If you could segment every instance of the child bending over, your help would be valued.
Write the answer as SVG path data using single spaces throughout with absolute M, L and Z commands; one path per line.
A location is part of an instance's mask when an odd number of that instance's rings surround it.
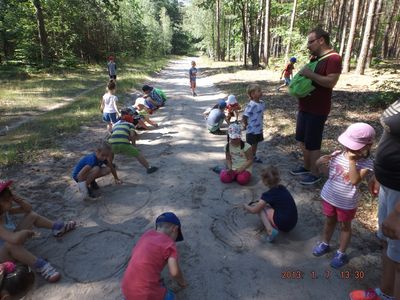
M 83 195 L 85 197 L 94 197 L 93 191 L 99 189 L 99 187 L 96 182 L 96 179 L 107 175 L 111 173 L 114 177 L 116 184 L 121 184 L 122 182 L 118 177 L 113 163 L 113 157 L 114 157 L 111 146 L 108 143 L 104 142 L 96 149 L 96 151 L 83 157 L 74 168 L 72 173 L 72 177 L 78 185 L 79 190 Z
M 174 293 L 166 288 L 160 281 L 160 275 L 165 266 L 168 265 L 169 273 L 176 281 L 180 287 L 185 288 L 187 284 L 180 269 L 178 261 L 178 253 L 175 242 L 183 241 L 180 221 L 174 213 L 170 212 L 166 212 L 157 217 L 155 230 L 150 230 L 143 234 L 137 243 L 132 252 L 131 258 L 122 280 L 122 290 L 125 300 L 147 299 L 162 300 L 171 300 L 175 299 Z
M 34 269 L 49 282 L 55 282 L 59 280 L 61 275 L 52 265 L 43 258 L 37 257 L 30 252 L 24 247 L 24 243 L 35 235 L 32 227 L 51 229 L 54 237 L 61 237 L 66 233 L 76 228 L 76 221 L 65 222 L 61 221 L 52 221 L 32 211 L 32 207 L 29 203 L 13 193 L 10 188 L 12 180 L 0 183 L 0 261 L 17 261 L 27 265 Z M 23 214 L 24 216 L 19 224 L 14 223 L 12 217 L 15 214 Z
M 330 155 L 324 155 L 317 160 L 317 166 L 321 169 L 325 166 L 325 172 L 330 175 L 321 192 L 322 204 L 322 210 L 326 218 L 323 231 L 322 240 L 313 249 L 313 255 L 318 256 L 322 256 L 331 250 L 329 244 L 338 221 L 340 225 L 340 243 L 339 248 L 336 253 L 330 264 L 334 268 L 339 268 L 348 263 L 348 258 L 345 252 L 349 244 L 351 237 L 351 223 L 355 216 L 360 195 L 359 190 L 359 184 L 368 173 L 372 174 L 373 168 L 373 161 L 369 158 L 370 150 L 374 140 L 375 132 L 371 126 L 365 123 L 356 123 L 349 126 L 344 133 L 339 136 L 338 140 L 345 148 L 340 151 L 336 151 Z
M 291 231 L 296 226 L 298 218 L 297 208 L 294 200 L 289 191 L 284 186 L 280 184 L 280 177 L 278 169 L 272 165 L 262 171 L 261 176 L 263 182 L 269 189 L 268 191 L 263 193 L 259 201 L 243 205 L 245 210 L 251 213 L 259 215 L 266 229 L 268 242 L 273 242 L 280 231 L 287 232 Z
M 238 122 L 239 116 L 239 112 L 241 108 L 240 104 L 237 101 L 236 97 L 233 95 L 229 95 L 226 101 L 227 106 L 226 107 L 227 112 L 226 116 L 226 120 L 227 124 L 230 124 L 230 121 L 233 116 L 235 118 L 235 122 Z

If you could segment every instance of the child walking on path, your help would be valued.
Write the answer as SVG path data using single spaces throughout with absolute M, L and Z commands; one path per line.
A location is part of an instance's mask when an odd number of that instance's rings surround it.
M 138 149 L 134 147 L 135 142 L 136 138 L 136 133 L 134 129 L 134 125 L 130 123 L 126 122 L 119 122 L 113 127 L 111 136 L 108 141 L 112 148 L 112 152 L 116 154 L 123 154 L 129 156 L 135 157 L 143 167 L 145 167 L 148 174 L 152 173 L 158 170 L 158 168 L 154 166 L 150 166 L 148 162 Z
M 100 106 L 101 110 L 103 113 L 103 121 L 107 122 L 107 128 L 109 132 L 111 132 L 113 124 L 117 122 L 120 115 L 117 105 L 118 98 L 115 94 L 116 90 L 116 83 L 114 80 L 110 80 L 107 86 L 107 93 L 104 94 L 102 98 Z
M 118 177 L 117 173 L 113 164 L 113 154 L 111 146 L 108 143 L 104 142 L 96 149 L 96 151 L 83 157 L 74 168 L 72 173 L 72 177 L 78 185 L 79 190 L 80 190 L 84 197 L 89 196 L 94 197 L 93 191 L 99 189 L 99 187 L 96 182 L 97 178 L 103 177 L 111 173 L 113 175 L 116 184 L 121 184 L 122 182 Z M 103 165 L 107 165 L 104 168 Z
M 290 58 L 290 62 L 287 64 L 280 77 L 280 81 L 281 80 L 283 75 L 284 79 L 284 84 L 278 87 L 277 90 L 278 91 L 282 88 L 289 85 L 293 76 L 294 64 L 295 64 L 297 60 L 295 57 L 291 57 L 293 58 Z
M 109 60 L 107 64 L 107 67 L 110 81 L 111 80 L 116 80 L 117 76 L 116 74 L 117 68 L 114 57 L 113 56 L 109 56 Z
M 174 293 L 165 287 L 160 279 L 160 275 L 165 266 L 168 265 L 169 272 L 181 288 L 187 287 L 187 283 L 184 278 L 178 262 L 178 253 L 175 242 L 183 241 L 180 221 L 174 213 L 170 212 L 166 212 L 157 217 L 156 222 L 156 230 L 152 229 L 143 234 L 137 243 L 132 252 L 131 258 L 123 277 L 121 286 L 123 295 L 126 300 L 148 299 L 155 300 L 171 300 L 175 299 Z
M 294 200 L 289 191 L 284 186 L 280 184 L 280 175 L 278 169 L 272 165 L 262 171 L 261 176 L 263 182 L 265 186 L 269 187 L 268 191 L 263 193 L 260 200 L 254 203 L 244 204 L 243 206 L 245 210 L 251 213 L 259 215 L 266 229 L 268 242 L 273 242 L 280 231 L 287 232 L 291 231 L 296 226 L 298 218 L 297 208 Z
M 239 124 L 234 123 L 229 126 L 228 130 L 228 134 L 229 140 L 225 147 L 226 163 L 227 169 L 222 170 L 220 173 L 220 178 L 223 183 L 230 183 L 235 180 L 241 185 L 246 185 L 250 182 L 252 169 L 253 160 L 253 156 L 251 148 L 249 144 L 242 141 L 241 136 L 241 129 Z
M 48 262 L 42 258 L 34 256 L 31 252 L 24 248 L 24 243 L 35 234 L 32 230 L 33 227 L 51 229 L 54 237 L 61 237 L 66 233 L 76 228 L 76 221 L 71 221 L 67 222 L 59 221 L 54 222 L 32 211 L 32 206 L 27 202 L 12 192 L 10 188 L 12 181 L 0 182 L 0 261 L 17 261 L 27 265 L 34 269 L 49 282 L 55 282 L 59 280 L 62 275 Z M 11 216 L 15 214 L 25 214 L 20 222 L 17 226 L 13 221 Z
M 262 163 L 262 160 L 256 156 L 257 149 L 258 143 L 264 140 L 263 133 L 263 118 L 265 107 L 265 103 L 261 99 L 262 95 L 262 91 L 260 86 L 256 84 L 250 84 L 247 89 L 247 93 L 249 97 L 249 102 L 246 107 L 244 111 L 242 120 L 244 129 L 247 130 L 246 137 L 246 142 L 250 144 L 252 147 L 254 159 L 254 162 Z
M 329 243 L 334 232 L 337 223 L 340 222 L 340 243 L 339 248 L 336 253 L 330 264 L 334 268 L 340 268 L 348 262 L 348 258 L 345 253 L 351 238 L 351 223 L 355 216 L 359 198 L 359 184 L 367 174 L 372 173 L 373 167 L 373 162 L 369 157 L 369 153 L 375 137 L 375 131 L 371 126 L 365 123 L 356 123 L 349 126 L 344 133 L 339 136 L 338 141 L 346 148 L 342 151 L 336 151 L 331 155 L 324 155 L 317 160 L 317 165 L 319 168 L 328 165 L 329 177 L 324 186 L 321 192 L 322 204 L 322 209 L 326 219 L 321 242 L 316 245 L 313 250 L 313 255 L 317 256 L 321 256 L 329 252 L 330 248 Z
M 197 70 L 196 66 L 196 62 L 194 61 L 191 62 L 192 67 L 190 68 L 189 73 L 190 86 L 192 93 L 193 96 L 197 96 L 196 91 L 195 93 L 196 86 Z

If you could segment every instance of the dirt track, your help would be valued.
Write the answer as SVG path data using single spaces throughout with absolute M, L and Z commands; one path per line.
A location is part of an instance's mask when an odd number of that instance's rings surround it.
M 70 176 L 71 169 L 79 157 L 93 149 L 105 133 L 105 126 L 100 122 L 84 128 L 76 137 L 63 142 L 63 157 L 56 160 L 38 162 L 24 167 L 22 173 L 10 169 L 8 177 L 13 177 L 19 182 L 18 190 L 32 202 L 40 213 L 55 218 L 73 218 L 80 222 L 80 227 L 60 240 L 53 239 L 48 232 L 43 232 L 42 237 L 32 240 L 28 245 L 33 252 L 49 259 L 63 274 L 63 279 L 58 284 L 48 284 L 39 278 L 36 290 L 26 299 L 121 299 L 119 283 L 133 246 L 140 235 L 152 226 L 156 216 L 164 211 L 173 211 L 181 218 L 185 241 L 178 244 L 182 268 L 190 287 L 184 290 L 177 289 L 177 298 L 194 300 L 207 299 L 345 299 L 352 289 L 376 286 L 379 273 L 375 266 L 380 266 L 378 246 L 371 233 L 357 230 L 348 252 L 352 261 L 340 271 L 350 271 L 342 274 L 328 266 L 333 253 L 321 258 L 314 258 L 310 251 L 321 233 L 323 221 L 318 202 L 311 199 L 310 188 L 301 187 L 287 172 L 297 164 L 295 156 L 285 154 L 268 145 L 268 137 L 259 149 L 265 165 L 271 163 L 279 165 L 285 183 L 295 198 L 299 212 L 299 224 L 290 234 L 280 234 L 274 244 L 261 243 L 260 222 L 257 217 L 234 207 L 235 204 L 257 199 L 265 189 L 258 179 L 262 165 L 255 165 L 251 184 L 244 188 L 236 184 L 224 185 L 209 168 L 223 162 L 225 137 L 211 135 L 206 131 L 201 112 L 225 96 L 214 88 L 208 78 L 198 79 L 198 98 L 189 97 L 187 74 L 191 58 L 172 62 L 152 83 L 165 91 L 169 98 L 167 105 L 155 114 L 154 119 L 161 125 L 158 129 L 142 133 L 137 146 L 152 164 L 160 167 L 159 171 L 150 175 L 135 161 L 120 156 L 116 157 L 118 172 L 125 184 L 113 186 L 111 177 L 99 180 L 101 196 L 94 201 L 79 201 Z M 337 247 L 335 234 L 333 249 Z M 168 286 L 176 287 L 167 279 Z M 363 275 L 364 279 L 355 279 Z

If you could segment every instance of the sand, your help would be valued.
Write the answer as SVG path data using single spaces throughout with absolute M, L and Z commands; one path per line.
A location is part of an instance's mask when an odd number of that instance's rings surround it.
M 70 178 L 72 167 L 81 156 L 93 150 L 99 140 L 105 136 L 105 124 L 99 121 L 83 128 L 80 134 L 61 143 L 64 155 L 5 171 L 5 177 L 16 179 L 16 190 L 34 205 L 36 211 L 53 219 L 75 219 L 80 227 L 60 239 L 54 239 L 48 231 L 43 231 L 41 236 L 30 241 L 27 246 L 36 254 L 45 257 L 62 272 L 63 277 L 59 283 L 49 285 L 39 275 L 34 291 L 25 299 L 121 299 L 120 281 L 129 259 L 132 247 L 143 232 L 153 227 L 155 218 L 162 212 L 173 211 L 180 217 L 185 240 L 178 244 L 181 267 L 190 286 L 181 291 L 163 272 L 168 286 L 176 291 L 178 299 L 198 300 L 203 299 L 347 299 L 349 292 L 356 288 L 364 288 L 378 285 L 380 261 L 380 249 L 373 233 L 357 228 L 349 250 L 351 262 L 339 271 L 328 266 L 334 252 L 316 259 L 311 253 L 312 248 L 319 239 L 323 224 L 319 200 L 315 199 L 313 187 L 303 187 L 287 172 L 298 163 L 296 155 L 284 153 L 268 145 L 269 136 L 266 131 L 266 141 L 260 145 L 260 155 L 265 164 L 255 164 L 251 183 L 244 188 L 236 184 L 223 184 L 209 168 L 224 162 L 223 148 L 226 141 L 225 136 L 215 136 L 208 133 L 201 113 L 226 95 L 220 93 L 208 78 L 198 78 L 198 97 L 190 96 L 188 74 L 191 58 L 171 62 L 151 83 L 165 91 L 169 98 L 167 105 L 155 113 L 154 118 L 161 126 L 157 129 L 140 133 L 138 147 L 149 161 L 161 169 L 149 176 L 136 160 L 120 156 L 115 157 L 119 175 L 125 184 L 116 186 L 110 176 L 97 181 L 101 188 L 97 199 L 87 201 L 79 199 L 75 186 Z M 279 235 L 274 244 L 265 243 L 262 238 L 265 233 L 257 216 L 246 213 L 234 205 L 258 199 L 266 189 L 258 179 L 261 168 L 270 163 L 278 165 L 281 170 L 284 183 L 293 194 L 299 209 L 299 223 L 291 233 Z M 337 250 L 337 232 L 331 245 Z M 291 110 L 295 113 L 295 102 Z

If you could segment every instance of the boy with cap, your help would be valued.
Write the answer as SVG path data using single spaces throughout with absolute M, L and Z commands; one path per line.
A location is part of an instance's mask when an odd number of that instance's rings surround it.
M 218 107 L 211 110 L 207 118 L 207 127 L 210 133 L 215 134 L 223 134 L 225 133 L 220 130 L 220 128 L 222 124 L 225 119 L 225 116 L 224 111 L 226 107 L 226 103 L 223 99 L 218 102 Z
M 160 277 L 160 273 L 167 264 L 171 276 L 175 279 L 179 286 L 185 288 L 187 284 L 180 269 L 178 261 L 178 254 L 175 242 L 183 241 L 180 221 L 174 213 L 170 212 L 166 212 L 157 217 L 156 222 L 156 230 L 152 229 L 143 234 L 137 243 L 132 252 L 131 258 L 123 277 L 121 287 L 125 300 L 147 299 L 156 300 L 171 300 L 175 298 L 174 293 L 163 286 Z

